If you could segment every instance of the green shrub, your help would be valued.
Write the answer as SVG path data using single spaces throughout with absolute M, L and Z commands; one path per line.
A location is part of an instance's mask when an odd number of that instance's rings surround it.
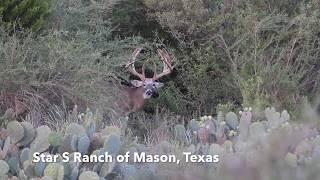
M 200 0 L 194 1 L 188 0 L 184 1 L 180 0 L 171 1 L 145 0 L 147 7 L 151 9 L 149 16 L 153 17 L 178 40 L 177 55 L 179 62 L 178 70 L 179 75 L 175 82 L 178 91 L 183 93 L 185 99 L 192 99 L 191 109 L 203 112 L 211 112 L 213 107 L 220 103 L 231 102 L 238 105 L 242 103 L 247 106 L 257 105 L 263 107 L 271 104 L 277 107 L 283 107 L 296 110 L 304 96 L 314 97 L 320 89 L 318 85 L 319 79 L 319 66 L 317 48 L 319 44 L 319 25 L 318 21 L 320 14 L 318 10 L 319 6 L 315 1 L 265 1 L 256 0 L 246 1 L 214 1 Z
M 127 61 L 133 49 L 141 43 L 141 38 L 137 37 L 135 38 L 115 39 L 111 37 L 112 28 L 108 25 L 108 21 L 99 16 L 100 12 L 99 3 L 93 6 L 84 4 L 78 4 L 63 4 L 64 12 L 60 14 L 63 20 L 59 21 L 52 21 L 53 24 L 57 22 L 57 25 L 40 35 L 28 32 L 23 30 L 9 34 L 0 25 L 0 75 L 1 91 L 8 91 L 22 99 L 23 104 L 27 106 L 29 110 L 35 110 L 39 113 L 42 113 L 47 121 L 51 122 L 53 116 L 60 117 L 61 121 L 65 120 L 66 112 L 72 108 L 72 104 L 79 104 L 80 111 L 86 110 L 83 106 L 96 104 L 96 107 L 100 106 L 104 110 L 108 109 L 112 103 L 109 98 L 114 96 L 115 92 L 111 82 L 107 82 L 114 77 L 115 72 L 120 72 L 122 76 L 127 75 L 125 71 L 119 71 Z M 9 82 L 15 85 L 11 90 L 5 82 Z M 0 110 L 5 111 L 7 107 L 3 103 Z M 12 105 L 12 102 L 7 102 L 7 106 Z M 79 21 L 76 17 L 82 17 Z M 107 12 L 108 8 L 104 10 Z M 55 11 L 54 14 L 59 13 Z
M 50 10 L 52 1 L 50 0 L 2 0 L 0 3 L 0 17 L 2 17 L 2 20 L 10 29 L 15 28 L 16 25 L 20 25 L 24 28 L 30 28 L 34 31 L 37 31 L 44 27 L 47 23 L 47 19 L 50 13 L 51 9 Z

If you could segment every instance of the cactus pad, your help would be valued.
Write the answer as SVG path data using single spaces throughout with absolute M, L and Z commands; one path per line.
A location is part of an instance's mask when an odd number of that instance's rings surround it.
M 7 126 L 8 133 L 11 138 L 12 142 L 12 143 L 16 143 L 23 139 L 24 135 L 24 129 L 22 125 L 17 121 L 10 121 Z
M 21 124 L 24 130 L 24 136 L 22 140 L 16 145 L 21 146 L 25 146 L 31 143 L 31 141 L 35 138 L 36 132 L 31 123 L 27 122 L 22 122 Z
M 92 171 L 86 171 L 82 173 L 81 173 L 79 177 L 79 180 L 98 180 L 100 179 L 97 173 Z
M 37 152 L 41 152 L 39 153 L 46 151 L 49 147 L 50 145 L 48 139 L 50 132 L 51 134 L 51 129 L 47 126 L 41 126 L 36 129 L 36 137 L 32 143 L 31 142 L 30 149 L 32 153 Z

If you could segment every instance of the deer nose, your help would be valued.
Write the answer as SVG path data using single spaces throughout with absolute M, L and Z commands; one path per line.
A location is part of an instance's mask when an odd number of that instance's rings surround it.
M 159 97 L 159 93 L 157 92 L 153 92 L 152 94 L 152 98 L 156 98 Z
M 147 90 L 146 93 L 146 95 L 151 96 L 152 95 L 152 91 L 151 90 Z

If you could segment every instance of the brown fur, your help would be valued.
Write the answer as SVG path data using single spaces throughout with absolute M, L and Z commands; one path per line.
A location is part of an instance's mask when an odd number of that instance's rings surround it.
M 123 91 L 117 101 L 115 101 L 114 109 L 118 112 L 119 112 L 126 115 L 132 112 L 135 112 L 139 110 L 143 107 L 145 103 L 145 99 L 143 97 L 144 90 L 143 87 L 135 88 L 137 87 L 126 87 L 121 91 Z

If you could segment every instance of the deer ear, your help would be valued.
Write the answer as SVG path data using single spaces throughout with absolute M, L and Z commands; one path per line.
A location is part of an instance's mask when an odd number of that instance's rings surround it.
M 143 82 L 138 80 L 132 80 L 130 81 L 133 86 L 136 87 L 141 87 L 143 84 Z
M 156 88 L 160 88 L 164 86 L 164 83 L 158 82 L 156 82 Z

